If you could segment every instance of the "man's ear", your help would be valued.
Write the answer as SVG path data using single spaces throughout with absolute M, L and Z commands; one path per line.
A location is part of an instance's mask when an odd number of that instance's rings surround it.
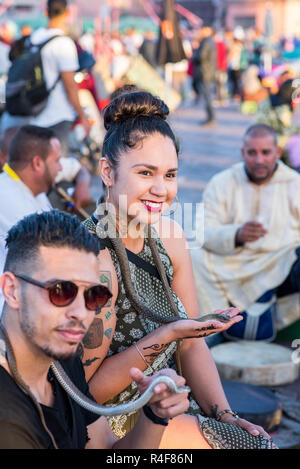
M 38 155 L 37 155 L 32 158 L 31 165 L 34 171 L 40 172 L 39 173 L 44 171 L 45 163 L 45 161 Z
M 114 172 L 107 158 L 101 158 L 99 162 L 99 168 L 100 176 L 104 184 L 108 187 L 109 187 L 113 184 L 114 180 Z
M 281 157 L 283 152 L 283 150 L 278 144 L 277 149 L 277 159 L 278 161 Z
M 243 145 L 241 148 L 241 155 L 243 162 L 245 159 L 245 150 Z
M 18 281 L 12 272 L 7 271 L 3 273 L 0 279 L 0 287 L 2 290 L 4 298 L 9 307 L 13 309 L 18 309 L 20 302 L 20 285 Z

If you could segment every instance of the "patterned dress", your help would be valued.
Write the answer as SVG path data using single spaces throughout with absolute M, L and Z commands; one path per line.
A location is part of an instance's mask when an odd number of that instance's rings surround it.
M 118 279 L 118 295 L 115 307 L 117 318 L 116 329 L 107 356 L 112 356 L 125 350 L 143 337 L 162 325 L 150 320 L 137 313 L 126 296 L 121 274 L 120 267 L 115 251 L 111 248 L 109 249 Z M 263 436 L 253 437 L 238 427 L 218 422 L 214 419 L 206 417 L 191 393 L 189 397 L 190 407 L 186 413 L 197 416 L 203 433 L 206 439 L 213 448 L 268 448 L 269 444 Z M 143 269 L 129 261 L 132 282 L 138 296 L 150 309 L 166 316 L 174 316 L 160 280 Z M 148 376 L 166 367 L 177 369 L 173 357 L 177 345 L 176 342 L 172 342 L 161 352 L 144 372 Z M 118 438 L 122 438 L 129 432 L 136 422 L 139 412 L 131 414 L 112 417 L 108 418 L 109 425 Z M 116 396 L 105 403 L 105 405 L 117 405 L 136 400 L 139 396 L 137 385 L 133 382 L 124 390 Z M 172 281 L 173 271 L 172 261 L 153 228 L 152 233 L 155 238 L 157 249 L 170 282 Z M 147 238 L 145 238 L 143 250 L 138 254 L 143 260 L 155 266 Z M 182 303 L 172 290 L 172 295 L 180 316 L 185 319 L 187 315 Z M 84 223 L 90 230 L 96 232 L 96 226 L 93 219 L 89 218 Z

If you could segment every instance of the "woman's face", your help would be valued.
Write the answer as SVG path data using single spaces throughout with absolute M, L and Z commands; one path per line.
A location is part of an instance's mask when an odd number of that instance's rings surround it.
M 175 197 L 177 192 L 177 179 L 178 159 L 175 147 L 173 142 L 169 137 L 165 137 L 158 133 L 145 137 L 136 147 L 120 156 L 120 161 L 117 174 L 113 174 L 114 180 L 109 192 L 109 202 L 113 204 L 119 214 L 127 214 L 127 222 L 133 221 L 142 224 L 157 223 L 162 213 L 168 209 Z

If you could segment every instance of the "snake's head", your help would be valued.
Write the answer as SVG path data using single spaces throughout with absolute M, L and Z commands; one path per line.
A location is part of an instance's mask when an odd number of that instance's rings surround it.
M 225 313 L 221 313 L 216 316 L 218 316 L 218 320 L 220 320 L 222 322 L 229 322 L 231 320 L 231 316 L 229 314 Z

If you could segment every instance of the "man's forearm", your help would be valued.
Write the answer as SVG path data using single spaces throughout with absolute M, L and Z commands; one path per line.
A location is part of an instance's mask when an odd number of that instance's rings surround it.
M 234 253 L 236 246 L 235 242 L 237 230 L 240 228 L 240 225 L 232 224 L 226 224 L 222 226 L 206 226 L 205 231 L 204 240 L 205 238 L 204 247 L 206 250 L 214 252 L 221 255 L 229 255 Z
M 143 371 L 152 364 L 159 354 L 165 350 L 170 342 L 174 341 L 174 334 L 170 325 L 166 325 L 160 327 L 137 342 L 139 352 L 134 345 L 119 353 L 105 359 L 89 381 L 89 386 L 92 394 L 99 403 L 103 403 L 122 392 L 132 381 L 130 377 L 129 371 L 131 367 L 136 367 Z M 90 361 L 93 362 L 92 356 Z
M 84 112 L 82 108 L 79 100 L 78 89 L 77 85 L 74 79 L 74 73 L 72 72 L 62 72 L 61 75 L 63 85 L 69 101 L 72 106 L 78 115 L 80 119 L 85 118 Z

